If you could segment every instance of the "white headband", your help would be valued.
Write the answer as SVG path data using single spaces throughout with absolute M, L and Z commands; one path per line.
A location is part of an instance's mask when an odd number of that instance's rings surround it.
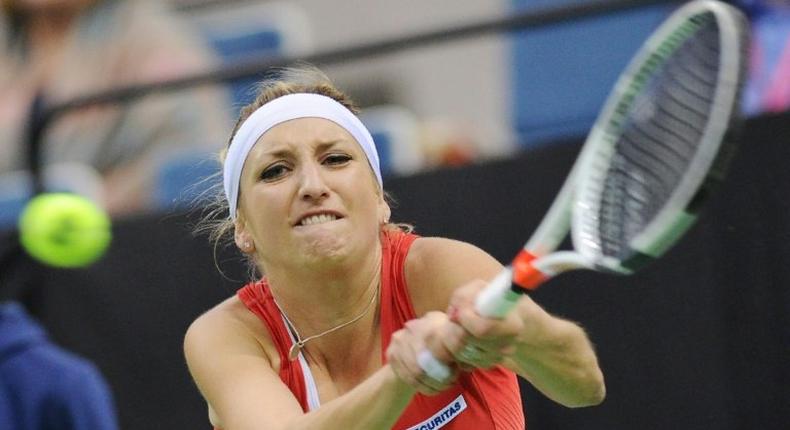
M 244 121 L 233 138 L 229 147 L 224 165 L 224 189 L 229 205 L 230 215 L 235 221 L 241 172 L 248 154 L 254 145 L 263 134 L 276 125 L 293 119 L 311 117 L 327 119 L 335 123 L 349 132 L 362 148 L 378 181 L 379 186 L 383 188 L 383 184 L 379 164 L 379 158 L 371 135 L 359 118 L 341 104 L 330 97 L 308 93 L 298 93 L 279 97 L 261 106 Z

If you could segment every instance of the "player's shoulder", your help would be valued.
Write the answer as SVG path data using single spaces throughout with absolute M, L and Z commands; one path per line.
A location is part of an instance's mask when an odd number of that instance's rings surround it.
M 190 326 L 188 333 L 191 331 L 199 331 L 197 332 L 210 331 L 216 329 L 220 330 L 240 324 L 244 324 L 243 304 L 236 295 L 219 303 L 196 318 Z
M 488 280 L 501 270 L 501 264 L 491 256 L 480 248 L 470 243 L 457 240 L 439 237 L 422 237 L 415 240 L 410 250 L 405 263 L 404 272 L 409 291 L 416 313 L 420 315 L 431 310 L 444 310 L 453 291 L 458 287 L 473 280 Z
M 490 263 L 493 258 L 487 253 L 478 247 L 470 243 L 454 239 L 439 237 L 419 237 L 414 241 L 407 257 L 407 266 L 410 262 L 414 269 L 427 271 L 440 270 L 447 266 L 455 266 L 460 263 L 467 262 L 479 262 L 483 264 Z
M 270 335 L 256 315 L 249 311 L 236 295 L 218 304 L 201 315 L 192 322 L 187 330 L 184 340 L 184 347 L 187 358 L 203 356 L 207 354 L 215 355 L 218 351 L 234 352 L 253 352 L 262 353 L 268 358 L 274 347 Z

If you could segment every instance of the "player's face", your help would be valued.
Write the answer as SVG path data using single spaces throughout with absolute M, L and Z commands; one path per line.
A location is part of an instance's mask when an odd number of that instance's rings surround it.
M 316 264 L 328 264 L 366 255 L 377 245 L 380 225 L 389 215 L 389 209 L 384 201 L 363 150 L 347 131 L 331 121 L 318 118 L 305 118 L 287 121 L 272 128 L 262 136 L 247 157 L 241 176 L 239 216 L 236 225 L 237 245 L 248 239 L 255 245 L 256 255 L 265 267 Z

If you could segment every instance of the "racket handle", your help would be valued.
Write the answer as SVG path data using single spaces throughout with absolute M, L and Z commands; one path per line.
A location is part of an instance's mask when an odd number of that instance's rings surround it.
M 524 290 L 514 286 L 512 278 L 512 268 L 506 267 L 489 283 L 487 287 L 478 294 L 475 303 L 475 310 L 482 316 L 493 318 L 502 318 L 516 305 Z
M 450 368 L 444 363 L 435 358 L 429 350 L 425 349 L 418 352 L 417 359 L 418 364 L 429 377 L 437 381 L 444 381 L 451 376 L 452 372 Z
M 519 298 L 523 294 L 518 292 L 513 286 L 512 277 L 512 271 L 510 267 L 506 267 L 488 284 L 484 290 L 479 293 L 476 299 L 475 306 L 476 311 L 482 316 L 493 318 L 503 318 L 517 303 Z M 427 349 L 419 352 L 417 359 L 418 364 L 429 377 L 438 381 L 444 381 L 451 375 L 451 371 L 449 367 L 437 359 Z

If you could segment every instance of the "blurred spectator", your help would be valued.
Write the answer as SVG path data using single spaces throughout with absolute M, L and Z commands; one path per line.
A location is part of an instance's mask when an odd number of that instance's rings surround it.
M 780 112 L 790 109 L 790 0 L 740 0 L 741 5 L 749 16 L 752 23 L 752 36 L 753 40 L 751 54 L 750 77 L 745 89 L 744 100 L 744 109 L 747 114 L 754 115 L 766 112 Z
M 40 91 L 49 103 L 65 101 L 78 96 L 124 85 L 168 79 L 204 69 L 215 63 L 204 41 L 161 2 L 136 0 L 0 0 L 0 54 L 0 174 L 26 168 L 24 133 L 33 96 Z M 123 214 L 151 207 L 153 185 L 159 165 L 170 157 L 187 152 L 212 152 L 224 143 L 231 125 L 227 115 L 229 104 L 225 91 L 217 88 L 201 88 L 188 91 L 152 95 L 125 106 L 104 106 L 85 109 L 68 114 L 51 126 L 43 144 L 43 163 L 63 162 L 80 163 L 96 169 L 103 179 L 102 202 L 112 214 Z
M 426 160 L 426 164 L 433 167 L 442 166 L 460 166 L 473 163 L 475 160 L 479 160 L 481 155 L 476 148 L 477 146 L 472 138 L 473 134 L 468 125 L 454 119 L 438 117 L 423 121 L 421 136 L 421 142 Z
M 116 430 L 118 426 L 110 393 L 104 381 L 94 366 L 88 362 L 53 345 L 47 338 L 42 328 L 28 316 L 20 305 L 15 303 L 0 303 L 0 428 L 7 430 L 38 430 L 51 429 L 74 430 Z

